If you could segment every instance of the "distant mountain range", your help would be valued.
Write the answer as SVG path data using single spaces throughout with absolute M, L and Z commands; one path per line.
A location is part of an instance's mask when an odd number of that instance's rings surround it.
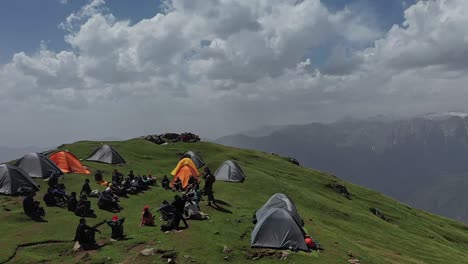
M 7 162 L 13 160 L 18 159 L 29 153 L 34 152 L 39 152 L 47 150 L 49 148 L 43 148 L 34 146 L 19 148 L 14 148 L 2 146 L 0 146 L 0 163 Z
M 411 205 L 458 220 L 468 222 L 468 155 L 468 114 L 459 112 L 449 112 L 447 113 L 434 113 L 407 119 L 368 118 L 364 120 L 348 119 L 329 124 L 315 123 L 304 125 L 294 125 L 273 128 L 269 132 L 262 128 L 262 135 L 258 136 L 246 133 L 219 138 L 216 142 L 226 145 L 260 150 L 296 158 L 304 165 L 336 174 L 339 177 L 380 191 Z

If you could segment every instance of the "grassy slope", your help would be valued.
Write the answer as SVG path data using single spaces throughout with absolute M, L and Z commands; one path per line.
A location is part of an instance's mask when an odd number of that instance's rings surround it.
M 157 228 L 138 228 L 140 209 L 147 204 L 154 208 L 159 206 L 164 199 L 172 199 L 174 193 L 156 187 L 145 193 L 122 200 L 123 212 L 119 215 L 127 217 L 126 231 L 131 239 L 111 244 L 85 258 L 93 263 L 118 262 L 145 263 L 162 261 L 157 257 L 138 257 L 138 250 L 127 250 L 140 243 L 158 248 L 174 249 L 180 254 L 179 263 L 187 262 L 183 255 L 189 255 L 200 263 L 218 263 L 224 261 L 222 251 L 224 244 L 233 249 L 231 262 L 245 262 L 250 243 L 250 233 L 253 228 L 251 215 L 275 192 L 284 192 L 294 200 L 310 234 L 322 243 L 326 250 L 317 257 L 303 253 L 291 255 L 287 262 L 298 263 L 346 263 L 348 250 L 359 257 L 363 263 L 468 263 L 468 228 L 457 222 L 408 207 L 378 193 L 350 184 L 346 184 L 353 195 L 353 200 L 348 200 L 324 186 L 334 178 L 326 174 L 290 164 L 279 157 L 264 153 L 225 147 L 211 143 L 179 144 L 160 146 L 138 139 L 121 142 L 111 142 L 126 159 L 128 164 L 116 167 L 125 174 L 131 169 L 142 174 L 150 172 L 159 177 L 163 174 L 168 174 L 178 161 L 176 153 L 189 149 L 201 152 L 209 167 L 215 168 L 227 159 L 237 159 L 249 177 L 244 184 L 232 184 L 221 182 L 215 183 L 216 198 L 229 203 L 223 207 L 233 213 L 220 212 L 202 205 L 202 210 L 211 216 L 211 221 L 191 221 L 189 229 L 179 233 L 164 234 Z M 12 254 L 17 244 L 51 239 L 72 240 L 78 218 L 64 209 L 46 208 L 48 223 L 33 223 L 22 214 L 21 199 L 2 196 L 0 200 L 0 226 L 0 263 Z M 73 242 L 20 249 L 14 263 L 35 262 L 47 262 L 80 263 L 84 260 L 70 253 Z M 99 145 L 95 142 L 79 142 L 64 147 L 83 159 Z M 82 183 L 87 176 L 77 175 L 67 175 L 64 181 L 69 191 L 79 191 Z M 369 207 L 376 207 L 393 219 L 393 224 L 384 221 L 369 213 Z M 93 169 L 102 169 L 107 180 L 114 166 L 96 163 L 84 162 Z M 98 218 L 87 220 L 91 225 L 113 214 L 98 210 Z M 110 229 L 103 225 L 101 239 L 109 237 Z M 263 258 L 256 263 L 270 263 L 274 258 Z M 42 198 L 46 183 L 40 182 L 43 186 L 37 198 Z M 92 188 L 103 188 L 93 183 Z M 95 198 L 91 203 L 97 209 Z M 239 237 L 246 232 L 244 239 Z M 2 208 L 12 209 L 7 211 Z

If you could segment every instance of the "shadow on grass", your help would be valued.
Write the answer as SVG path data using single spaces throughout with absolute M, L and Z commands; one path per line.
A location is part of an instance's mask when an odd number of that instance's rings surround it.
M 216 210 L 224 213 L 233 214 L 233 212 L 228 209 L 222 207 L 216 204 L 217 205 L 212 205 L 211 207 Z
M 215 199 L 216 204 L 219 204 L 224 205 L 230 207 L 232 206 L 230 204 L 226 202 L 221 200 Z

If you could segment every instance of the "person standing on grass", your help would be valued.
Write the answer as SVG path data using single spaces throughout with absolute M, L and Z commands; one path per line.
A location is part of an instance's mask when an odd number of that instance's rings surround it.
M 175 195 L 172 205 L 174 208 L 174 217 L 172 221 L 172 227 L 177 230 L 181 229 L 179 228 L 180 221 L 183 221 L 184 224 L 187 229 L 189 227 L 187 222 L 183 215 L 186 201 L 186 198 L 184 194 L 182 198 L 178 195 Z
M 208 201 L 207 205 L 210 206 L 212 201 L 215 206 L 216 204 L 216 202 L 214 196 L 213 185 L 216 180 L 214 175 L 212 174 L 210 169 L 208 168 L 210 167 L 206 167 L 205 170 L 205 174 L 203 178 L 205 179 L 205 183 L 204 190 L 205 193 L 208 197 Z

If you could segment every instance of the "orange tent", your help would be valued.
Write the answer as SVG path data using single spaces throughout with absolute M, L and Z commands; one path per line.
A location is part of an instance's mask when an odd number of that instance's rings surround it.
M 188 158 L 183 158 L 185 159 L 180 160 L 176 167 L 171 173 L 174 177 L 174 178 L 171 184 L 178 178 L 180 178 L 181 179 L 183 188 L 187 187 L 190 176 L 194 176 L 197 181 L 199 181 L 198 176 L 199 178 L 200 174 L 192 160 Z
M 88 175 L 91 174 L 89 170 L 84 166 L 81 163 L 77 157 L 70 152 L 66 151 L 60 151 L 52 154 L 48 157 L 61 169 L 61 171 L 65 173 L 86 174 Z

